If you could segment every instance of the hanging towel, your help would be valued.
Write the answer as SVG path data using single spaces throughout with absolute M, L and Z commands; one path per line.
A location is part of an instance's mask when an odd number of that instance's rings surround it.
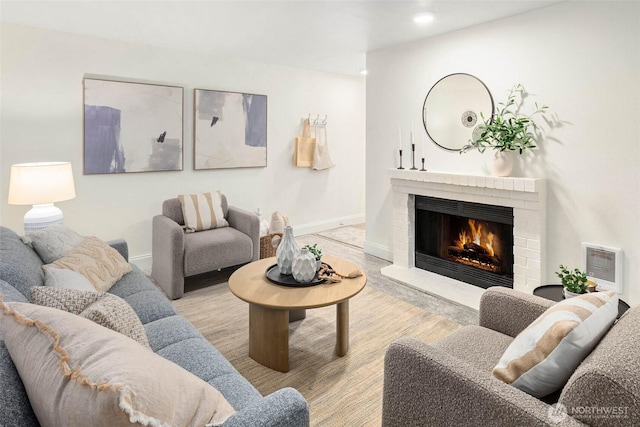
M 327 138 L 326 123 L 324 124 L 318 124 L 314 125 L 315 147 L 312 168 L 315 170 L 323 170 L 335 166 L 331 159 L 328 147 Z

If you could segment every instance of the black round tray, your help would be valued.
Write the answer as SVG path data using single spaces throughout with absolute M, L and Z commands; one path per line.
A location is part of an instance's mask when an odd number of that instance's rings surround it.
M 305 283 L 298 282 L 294 279 L 293 275 L 287 275 L 281 274 L 278 266 L 275 264 L 266 269 L 266 275 L 267 279 L 276 284 L 284 286 L 293 287 L 308 287 L 317 285 L 325 282 L 325 279 L 318 279 L 317 274 L 311 282 Z

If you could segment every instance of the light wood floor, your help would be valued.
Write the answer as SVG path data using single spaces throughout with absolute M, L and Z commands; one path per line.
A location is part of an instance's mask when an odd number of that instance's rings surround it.
M 205 337 L 264 395 L 284 387 L 293 387 L 301 392 L 310 405 L 311 422 L 312 426 L 380 426 L 382 398 L 384 351 L 393 340 L 403 336 L 410 336 L 426 342 L 437 340 L 460 328 L 464 324 L 477 324 L 477 313 L 473 310 L 407 287 L 380 275 L 378 270 L 389 263 L 365 254 L 354 245 L 342 244 L 331 236 L 307 235 L 296 239 L 300 245 L 317 243 L 326 254 L 345 258 L 361 266 L 367 272 L 368 282 L 364 290 L 350 301 L 350 340 L 348 353 L 343 357 L 338 357 L 335 351 L 336 316 L 334 306 L 307 310 L 307 318 L 290 324 L 290 372 L 281 373 L 262 366 L 248 357 L 248 305 L 230 294 L 226 281 L 232 270 L 226 270 L 196 277 L 187 280 L 185 297 L 173 302 L 179 312 L 192 322 Z

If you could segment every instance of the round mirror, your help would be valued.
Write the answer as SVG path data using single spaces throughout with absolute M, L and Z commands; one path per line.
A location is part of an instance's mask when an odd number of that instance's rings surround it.
M 423 121 L 425 129 L 430 139 L 439 146 L 445 149 L 458 152 L 472 140 L 474 131 L 482 122 L 481 113 L 485 118 L 489 118 L 493 115 L 494 105 L 490 92 L 483 82 L 471 75 L 462 73 L 457 73 L 446 76 L 435 83 L 426 96 L 423 107 Z

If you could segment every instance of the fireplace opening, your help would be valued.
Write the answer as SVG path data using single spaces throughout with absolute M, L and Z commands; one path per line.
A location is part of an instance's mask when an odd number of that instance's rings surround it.
M 415 266 L 420 268 L 484 288 L 497 285 L 513 288 L 513 208 L 419 196 L 415 196 Z

